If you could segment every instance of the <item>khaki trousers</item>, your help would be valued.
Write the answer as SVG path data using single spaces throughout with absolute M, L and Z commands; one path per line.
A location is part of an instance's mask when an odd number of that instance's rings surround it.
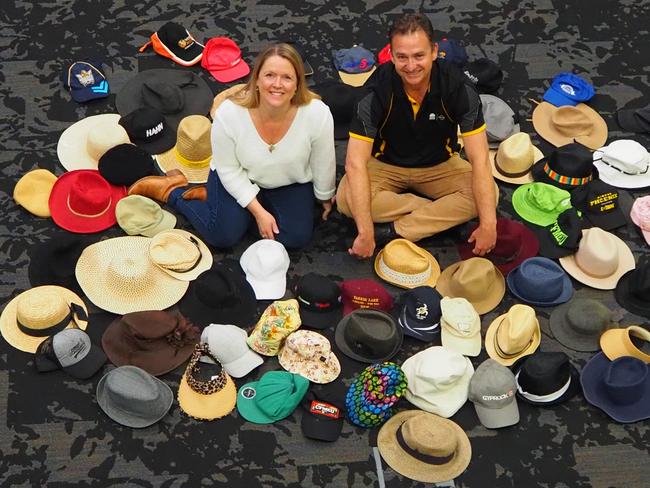
M 408 240 L 417 241 L 468 221 L 477 216 L 477 212 L 472 191 L 472 169 L 471 164 L 454 154 L 449 160 L 436 166 L 424 168 L 406 168 L 383 163 L 373 158 L 368 163 L 371 199 L 371 215 L 374 223 L 393 222 L 397 233 Z M 352 217 L 347 200 L 347 183 L 345 175 L 340 182 L 336 197 L 338 210 L 345 215 Z M 429 198 L 416 195 L 408 190 L 416 192 Z

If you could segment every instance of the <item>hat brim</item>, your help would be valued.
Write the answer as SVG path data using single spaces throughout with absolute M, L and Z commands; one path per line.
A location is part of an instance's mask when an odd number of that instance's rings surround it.
M 475 410 L 481 424 L 485 427 L 491 429 L 496 429 L 511 426 L 517 424 L 520 419 L 519 408 L 516 400 L 514 397 L 513 400 L 508 404 L 501 408 L 488 408 L 483 406 L 478 403 L 474 403 Z
M 273 281 L 265 281 L 254 278 L 247 274 L 246 279 L 253 289 L 257 300 L 277 300 L 283 298 L 287 291 L 286 288 L 286 274 Z
M 617 188 L 632 189 L 636 189 L 645 188 L 650 186 L 650 169 L 645 174 L 631 175 L 626 174 L 612 167 L 601 160 L 603 152 L 598 150 L 593 152 L 594 166 L 598 169 L 599 175 L 599 179 L 608 184 Z
M 154 424 L 163 418 L 168 412 L 173 402 L 173 393 L 169 387 L 159 379 L 154 378 L 161 398 L 157 409 L 148 411 L 149 416 L 145 418 L 133 415 L 116 406 L 111 405 L 111 397 L 107 394 L 105 384 L 108 373 L 98 381 L 96 393 L 97 401 L 102 410 L 113 420 L 122 425 L 134 428 L 144 428 Z
M 300 375 L 306 378 L 313 383 L 322 384 L 330 383 L 338 377 L 341 371 L 341 367 L 338 359 L 332 351 L 327 358 L 322 358 L 314 360 L 306 360 L 304 356 L 293 352 L 287 347 L 282 347 L 278 356 L 279 364 L 286 370 L 292 373 Z
M 235 65 L 227 69 L 223 69 L 219 70 L 212 68 L 206 68 L 211 75 L 218 81 L 222 83 L 228 83 L 242 78 L 246 76 L 250 73 L 250 68 L 248 64 L 240 57 L 240 61 Z
M 181 272 L 175 271 L 161 267 L 152 259 L 153 264 L 167 274 L 181 281 L 194 281 L 199 275 L 208 270 L 213 266 L 213 256 L 211 251 L 203 241 L 195 235 L 182 229 L 171 229 L 168 231 L 178 234 L 187 239 L 193 238 L 198 243 L 198 247 L 200 252 L 200 256 L 199 260 L 193 268 L 185 272 Z
M 80 120 L 65 129 L 59 138 L 57 145 L 57 154 L 60 164 L 68 171 L 83 169 L 98 169 L 98 160 L 93 158 L 87 151 L 87 141 L 89 133 L 97 124 L 109 124 L 117 126 L 120 118 L 120 114 L 109 113 L 90 116 Z M 127 140 L 122 142 L 129 142 L 127 137 Z
M 455 479 L 459 475 L 467 468 L 471 459 L 471 443 L 462 428 L 452 421 L 446 420 L 455 433 L 457 441 L 457 450 L 451 460 L 445 464 L 436 465 L 418 460 L 405 451 L 398 442 L 396 436 L 399 428 L 406 420 L 424 414 L 418 410 L 410 410 L 397 413 L 382 426 L 378 434 L 377 445 L 380 453 L 385 462 L 396 472 L 410 479 L 426 483 L 433 483 Z
M 567 325 L 567 314 L 572 302 L 570 302 L 559 306 L 552 311 L 549 318 L 549 325 L 554 338 L 564 346 L 575 351 L 584 352 L 594 352 L 600 350 L 599 340 L 601 333 L 599 332 L 592 336 L 588 336 L 584 334 L 573 333 Z
M 317 312 L 301 308 L 299 310 L 302 322 L 301 326 L 321 330 L 325 330 L 339 323 L 343 316 L 343 306 L 335 306 L 333 309 L 326 312 Z
M 550 157 L 544 157 L 533 165 L 531 171 L 534 181 L 548 184 L 567 191 L 571 191 L 581 185 L 569 185 L 557 182 L 549 177 L 544 170 L 545 164 L 550 161 Z M 591 174 L 592 180 L 600 178 L 599 177 L 598 169 L 593 165 Z
M 633 274 L 633 270 L 629 270 L 621 276 L 616 285 L 614 295 L 617 302 L 625 309 L 635 314 L 643 317 L 650 318 L 650 303 L 646 300 L 634 297 L 631 291 L 631 279 Z
M 376 66 L 373 66 L 369 71 L 362 73 L 355 73 L 355 74 L 338 71 L 339 76 L 342 82 L 346 84 L 354 87 L 358 87 L 363 86 L 370 77 L 376 70 Z
M 242 395 L 242 391 L 247 388 L 251 388 L 256 389 L 259 381 L 247 383 L 240 388 L 236 396 L 236 403 L 237 409 L 241 417 L 250 422 L 258 424 L 270 424 L 282 419 L 279 418 L 275 419 L 269 416 L 259 408 L 253 397 L 251 398 L 246 398 Z
M 468 337 L 460 337 L 455 335 L 448 331 L 441 321 L 441 342 L 442 346 L 450 350 L 455 351 L 465 356 L 475 357 L 479 355 L 481 351 L 481 339 L 480 328 L 474 336 Z
M 396 334 L 396 341 L 389 353 L 381 357 L 373 358 L 363 356 L 357 353 L 349 346 L 345 340 L 345 329 L 348 327 L 351 315 L 345 315 L 336 327 L 335 336 L 335 343 L 340 351 L 347 356 L 355 360 L 366 363 L 375 363 L 384 361 L 390 359 L 398 353 L 403 343 L 403 329 L 397 324 L 395 320 L 391 318 L 395 324 L 397 333 Z
M 234 410 L 237 398 L 237 390 L 235 384 L 232 379 L 228 376 L 224 387 L 216 393 L 207 395 L 194 392 L 187 382 L 186 374 L 184 374 L 179 385 L 178 396 L 178 402 L 180 407 L 183 412 L 192 417 L 199 420 L 213 420 L 221 418 L 227 415 Z
M 301 429 L 305 437 L 312 439 L 329 442 L 335 442 L 339 437 L 343 427 L 344 421 L 343 417 L 336 419 L 332 419 L 319 415 L 312 414 L 304 410 L 301 421 Z
M 497 149 L 489 149 L 489 159 L 491 166 L 493 176 L 497 179 L 504 182 L 516 185 L 520 185 L 533 182 L 534 181 L 530 170 L 525 174 L 521 176 L 515 177 L 508 176 L 502 173 L 498 166 L 496 164 L 496 159 Z M 533 146 L 534 159 L 531 165 L 531 169 L 534 164 L 541 159 L 545 157 L 544 156 L 541 150 L 535 146 Z
M 505 320 L 507 313 L 499 316 L 494 319 L 489 326 L 486 332 L 485 339 L 485 348 L 488 356 L 504 366 L 510 366 L 516 363 L 521 358 L 532 354 L 538 349 L 541 342 L 541 331 L 539 324 L 535 329 L 531 342 L 526 348 L 515 356 L 508 358 L 503 358 L 498 354 L 495 346 L 496 334 L 499 325 Z
M 552 124 L 552 115 L 559 108 L 547 102 L 541 102 L 535 108 L 533 112 L 532 119 L 533 125 L 536 131 L 541 137 L 554 146 L 559 147 L 570 143 L 577 142 L 593 150 L 603 147 L 607 139 L 608 133 L 607 124 L 601 116 L 589 106 L 583 103 L 576 104 L 575 108 L 581 111 L 593 124 L 593 132 L 587 135 L 575 135 L 567 136 L 560 133 Z
M 480 315 L 486 314 L 498 306 L 501 302 L 505 294 L 506 288 L 504 275 L 497 269 L 497 279 L 489 290 L 486 290 L 482 298 L 471 300 L 467 297 L 461 297 L 467 299 Z M 460 261 L 447 267 L 441 274 L 435 287 L 441 295 L 445 297 L 456 298 L 461 296 L 452 294 L 449 286 L 453 275 L 464 261 Z
M 579 373 L 573 364 L 569 363 L 570 367 L 570 383 L 568 388 L 560 397 L 548 402 L 542 402 L 530 400 L 524 396 L 518 391 L 516 392 L 517 399 L 526 403 L 539 407 L 552 407 L 565 402 L 578 394 L 581 390 L 580 379 L 580 375 Z M 525 357 L 512 366 L 512 371 L 516 376 L 524 362 L 527 358 Z
M 579 282 L 596 289 L 609 290 L 615 289 L 620 278 L 629 271 L 634 269 L 636 265 L 633 253 L 624 241 L 614 234 L 610 234 L 616 243 L 618 250 L 618 264 L 615 272 L 608 276 L 604 277 L 596 277 L 589 274 L 579 267 L 575 259 L 575 254 L 560 258 L 559 262 L 566 272 Z
M 638 109 L 625 109 L 617 111 L 617 120 L 620 127 L 627 131 L 638 133 L 646 133 L 650 132 L 650 126 L 644 127 L 640 125 L 635 116 Z
M 378 252 L 374 262 L 374 269 L 377 276 L 388 283 L 392 284 L 401 288 L 410 289 L 420 286 L 426 286 L 435 287 L 441 273 L 440 266 L 436 259 L 429 252 L 422 248 L 420 250 L 421 256 L 426 258 L 430 265 L 430 275 L 425 281 L 416 283 L 407 283 L 396 279 L 382 272 L 380 264 L 383 262 L 383 258 L 385 247 Z
M 567 302 L 573 296 L 574 290 L 570 278 L 565 274 L 562 280 L 562 288 L 558 296 L 554 300 L 546 302 L 535 300 L 525 296 L 521 291 L 517 289 L 515 277 L 519 269 L 515 269 L 506 278 L 508 289 L 515 297 L 524 302 L 535 306 L 546 307 L 555 306 Z
M 22 293 L 15 297 L 5 306 L 0 317 L 0 332 L 8 344 L 24 352 L 35 353 L 39 345 L 46 340 L 48 336 L 38 337 L 32 336 L 22 332 L 17 323 L 17 304 Z M 54 289 L 64 297 L 67 303 L 74 303 L 80 305 L 88 315 L 88 310 L 82 299 L 75 293 L 63 287 L 51 285 L 44 285 L 42 289 Z M 77 325 L 80 329 L 85 330 L 88 325 L 88 321 L 78 320 Z M 71 320 L 66 328 L 74 326 L 75 322 Z
M 180 170 L 186 177 L 189 183 L 196 184 L 207 183 L 210 167 L 209 160 L 204 167 L 198 168 L 189 167 L 182 163 L 177 157 L 176 145 L 171 149 L 163 153 L 155 155 L 154 158 L 158 166 L 162 173 L 166 173 L 171 170 L 176 169 Z

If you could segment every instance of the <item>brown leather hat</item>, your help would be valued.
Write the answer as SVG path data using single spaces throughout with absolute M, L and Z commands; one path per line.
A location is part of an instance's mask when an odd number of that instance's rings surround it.
M 126 314 L 112 322 L 106 330 L 102 338 L 102 346 L 109 360 L 117 366 L 129 365 L 138 366 L 154 376 L 159 376 L 173 370 L 189 359 L 194 349 L 194 345 L 200 341 L 200 330 L 179 313 L 162 311 L 144 311 Z

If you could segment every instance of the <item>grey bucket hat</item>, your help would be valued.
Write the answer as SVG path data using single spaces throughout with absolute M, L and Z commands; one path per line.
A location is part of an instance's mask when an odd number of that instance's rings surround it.
M 520 128 L 517 116 L 510 106 L 503 100 L 495 96 L 491 95 L 481 94 L 480 96 L 488 140 L 489 147 L 492 149 L 497 149 L 500 143 L 514 134 L 520 132 Z
M 554 309 L 550 315 L 549 324 L 554 337 L 563 345 L 573 350 L 583 352 L 594 352 L 600 350 L 599 339 L 601 334 L 610 328 L 615 327 L 612 311 L 595 299 L 577 298 Z
M 110 371 L 99 380 L 97 387 L 97 402 L 102 409 L 111 419 L 125 426 L 136 428 L 143 428 L 154 424 L 167 414 L 173 402 L 173 393 L 167 385 L 140 368 L 133 366 L 121 366 Z

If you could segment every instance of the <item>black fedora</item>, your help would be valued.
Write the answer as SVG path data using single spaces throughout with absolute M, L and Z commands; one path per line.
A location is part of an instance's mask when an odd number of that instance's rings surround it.
M 181 313 L 202 329 L 211 323 L 236 325 L 240 327 L 248 327 L 256 321 L 256 304 L 255 295 L 236 260 L 226 259 L 215 264 L 208 270 L 199 275 L 196 280 L 192 281 L 187 292 L 178 304 Z
M 390 359 L 399 351 L 403 340 L 403 331 L 392 316 L 382 311 L 371 309 L 358 309 L 347 315 L 341 320 L 337 326 L 335 334 L 335 342 L 338 347 L 346 356 L 359 361 L 369 363 L 375 363 Z
M 615 297 L 617 302 L 625 309 L 635 314 L 648 318 L 650 318 L 650 260 L 646 257 L 642 257 L 638 263 L 636 268 L 624 274 L 619 280 L 615 289 Z
M 558 405 L 568 400 L 580 392 L 580 376 L 575 367 L 571 364 L 567 355 L 562 352 L 545 352 L 537 351 L 531 355 L 525 356 L 516 362 L 513 366 L 517 387 L 517 397 L 521 400 L 533 405 L 546 407 Z
M 490 94 L 497 92 L 501 85 L 503 80 L 503 73 L 500 67 L 494 62 L 486 58 L 481 58 L 467 64 L 463 70 L 465 74 L 475 85 L 479 93 Z
M 334 133 L 335 139 L 339 140 L 348 139 L 349 135 L 349 128 L 354 112 L 355 105 L 358 97 L 363 91 L 363 87 L 354 87 L 338 81 L 327 81 L 310 87 L 310 89 L 320 95 L 323 102 L 329 107 L 333 117 L 334 123 Z
M 535 231 L 539 240 L 539 255 L 551 259 L 557 259 L 574 254 L 577 252 L 582 235 L 582 230 L 588 225 L 574 207 L 570 207 L 562 212 L 557 218 L 556 222 L 549 226 L 542 228 L 536 228 Z
M 542 159 L 533 165 L 531 172 L 533 179 L 537 182 L 547 183 L 568 191 L 586 184 L 593 179 L 598 178 L 598 172 L 593 163 L 593 159 L 592 152 L 586 147 L 578 143 L 570 143 L 554 149 L 549 156 Z
M 99 158 L 98 165 L 98 169 L 100 173 L 110 184 L 118 186 L 130 186 L 138 180 L 143 177 L 155 174 L 153 162 L 153 159 L 149 153 L 136 145 L 135 144 L 121 144 L 110 149 Z

